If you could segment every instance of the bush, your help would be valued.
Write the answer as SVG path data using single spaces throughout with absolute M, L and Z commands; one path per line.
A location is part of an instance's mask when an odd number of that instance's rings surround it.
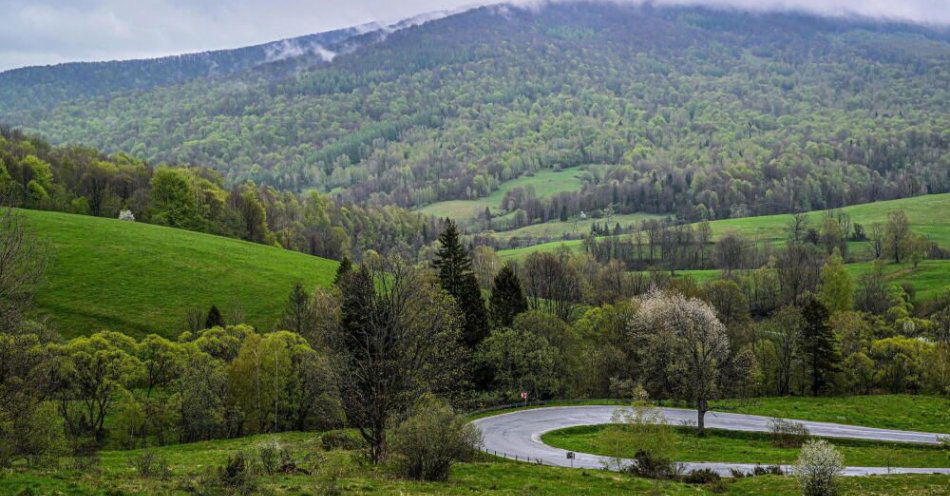
M 270 475 L 277 473 L 289 474 L 296 473 L 308 473 L 307 471 L 299 467 L 294 459 L 290 450 L 282 446 L 278 442 L 274 441 L 273 442 L 263 443 L 257 446 L 256 450 L 258 460 L 263 471 Z
M 330 451 L 335 449 L 346 450 L 357 450 L 364 449 L 365 443 L 362 438 L 357 435 L 349 433 L 345 431 L 330 431 L 323 434 L 320 439 L 321 445 L 325 451 Z
M 814 440 L 808 442 L 803 446 L 794 470 L 802 490 L 803 496 L 834 496 L 838 493 L 837 480 L 844 466 L 841 454 L 829 443 L 823 440 Z
M 154 450 L 145 450 L 140 454 L 132 458 L 129 463 L 141 477 L 148 478 L 155 477 L 165 479 L 171 475 L 171 471 L 165 458 L 160 456 Z
M 413 479 L 433 481 L 443 481 L 447 479 L 453 462 L 468 458 L 481 444 L 481 432 L 462 416 L 455 413 L 445 401 L 429 396 L 424 396 L 415 404 L 412 414 L 390 432 L 390 446 L 395 457 L 395 467 L 400 474 Z
M 773 446 L 787 448 L 799 448 L 807 441 L 810 434 L 804 424 L 781 419 L 772 419 L 769 424 L 769 430 Z
M 653 452 L 645 450 L 638 450 L 634 456 L 633 463 L 624 467 L 624 471 L 640 477 L 656 479 L 673 479 L 677 477 L 679 473 L 679 467 L 668 458 L 657 456 Z
M 222 486 L 229 492 L 234 494 L 245 495 L 254 494 L 257 487 L 257 474 L 254 469 L 253 463 L 250 458 L 243 452 L 239 452 L 235 455 L 229 457 L 225 466 L 219 468 L 217 475 L 217 483 Z
M 690 471 L 682 480 L 687 483 L 692 484 L 705 484 L 720 481 L 721 477 L 718 473 L 707 468 Z

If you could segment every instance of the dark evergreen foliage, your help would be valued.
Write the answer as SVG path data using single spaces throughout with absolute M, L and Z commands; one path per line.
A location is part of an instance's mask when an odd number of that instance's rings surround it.
M 492 323 L 495 327 L 510 327 L 518 314 L 525 312 L 528 308 L 528 302 L 518 277 L 509 265 L 505 265 L 494 278 L 490 303 Z
M 212 305 L 208 312 L 207 317 L 205 323 L 205 328 L 208 329 L 216 327 L 223 327 L 225 323 L 224 319 L 220 311 L 216 305 Z
M 461 243 L 457 227 L 453 221 L 446 219 L 445 228 L 439 238 L 440 247 L 432 264 L 438 273 L 442 289 L 454 298 L 463 316 L 463 341 L 470 349 L 474 349 L 488 334 L 489 330 L 487 313 L 478 283 L 473 271 L 471 257 Z
M 342 280 L 346 275 L 352 271 L 352 263 L 348 256 L 344 256 L 341 260 L 335 275 L 333 283 L 335 286 L 339 286 Z
M 839 363 L 841 359 L 839 354 L 837 340 L 828 322 L 829 314 L 828 310 L 817 298 L 809 296 L 802 309 L 803 325 L 799 338 L 799 348 L 807 363 L 807 367 L 811 376 L 811 387 L 813 396 L 818 396 L 829 383 L 831 375 L 839 371 Z

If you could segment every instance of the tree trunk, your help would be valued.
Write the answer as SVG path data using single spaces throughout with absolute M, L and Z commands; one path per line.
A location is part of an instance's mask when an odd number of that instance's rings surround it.
M 704 421 L 705 414 L 707 410 L 707 404 L 705 399 L 700 399 L 697 403 L 697 434 L 699 437 L 703 437 L 705 433 L 704 430 L 705 426 Z

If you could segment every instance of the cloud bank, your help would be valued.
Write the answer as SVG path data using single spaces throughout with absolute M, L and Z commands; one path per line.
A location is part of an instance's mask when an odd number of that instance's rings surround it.
M 494 0 L 324 0 L 167 0 L 0 0 L 0 12 L 4 13 L 3 27 L 0 31 L 0 70 L 30 65 L 41 65 L 72 61 L 109 60 L 150 57 L 244 46 L 377 21 L 386 24 L 433 11 L 450 11 L 469 6 L 500 3 Z M 654 5 L 707 5 L 759 10 L 801 10 L 828 15 L 859 15 L 942 25 L 950 25 L 950 0 L 653 0 Z M 311 47 L 288 47 L 289 55 L 295 49 L 314 51 L 325 58 L 332 58 L 332 53 Z M 542 0 L 513 0 L 517 6 L 538 6 Z

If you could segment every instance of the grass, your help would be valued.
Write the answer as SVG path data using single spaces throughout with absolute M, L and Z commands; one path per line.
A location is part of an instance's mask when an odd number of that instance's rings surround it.
M 853 222 L 862 224 L 867 232 L 873 222 L 885 222 L 890 211 L 901 209 L 905 210 L 910 221 L 910 227 L 914 232 L 925 235 L 945 248 L 950 246 L 950 193 L 929 195 L 850 206 L 841 209 L 850 216 Z M 714 241 L 731 232 L 764 242 L 781 243 L 786 236 L 787 227 L 793 216 L 787 214 L 718 220 L 710 222 Z M 565 245 L 574 250 L 582 249 L 582 240 L 571 240 L 538 244 L 530 247 L 502 251 L 498 253 L 504 258 L 521 258 L 534 251 L 549 251 Z M 810 226 L 817 228 L 824 211 L 808 212 Z M 851 244 L 857 249 L 860 244 Z
M 336 262 L 282 249 L 216 236 L 152 225 L 61 213 L 23 210 L 31 228 L 50 245 L 51 263 L 46 275 L 47 282 L 36 295 L 40 313 L 51 315 L 57 328 L 66 338 L 106 329 L 124 332 L 137 337 L 151 332 L 173 337 L 181 332 L 186 310 L 195 306 L 205 310 L 215 303 L 226 314 L 241 316 L 244 321 L 263 329 L 276 324 L 292 285 L 298 280 L 310 287 L 330 284 L 337 266 Z
M 911 263 L 895 264 L 885 264 L 883 268 L 886 280 L 891 284 L 909 284 L 913 286 L 915 291 L 915 301 L 919 302 L 934 298 L 950 288 L 950 260 L 923 260 L 916 269 Z M 719 278 L 722 272 L 717 269 L 701 269 L 699 270 L 676 270 L 676 277 L 691 277 L 698 283 L 702 284 Z M 874 266 L 874 262 L 859 262 L 844 265 L 857 288 L 860 276 L 871 271 Z
M 278 496 L 327 494 L 325 483 L 333 472 L 339 475 L 336 484 L 340 494 L 372 496 L 421 495 L 459 495 L 482 494 L 494 496 L 537 495 L 563 496 L 574 495 L 622 495 L 655 493 L 673 496 L 721 494 L 744 496 L 765 494 L 787 496 L 800 494 L 796 483 L 792 477 L 765 476 L 725 482 L 723 492 L 712 493 L 711 488 L 668 482 L 650 481 L 621 474 L 592 470 L 557 468 L 495 460 L 457 464 L 447 482 L 419 482 L 400 479 L 387 469 L 368 467 L 355 461 L 354 452 L 323 452 L 317 446 L 315 433 L 287 433 L 156 448 L 158 455 L 167 458 L 172 474 L 168 480 L 140 478 L 128 463 L 139 451 L 114 451 L 101 453 L 101 464 L 96 470 L 48 469 L 16 469 L 0 472 L 0 494 L 51 494 L 75 496 L 122 495 L 180 495 L 195 494 L 186 490 L 196 478 L 212 473 L 232 454 L 242 449 L 247 450 L 263 442 L 277 441 L 291 450 L 299 464 L 312 474 L 262 476 L 257 494 L 272 494 Z M 856 478 L 842 480 L 842 494 L 919 496 L 945 494 L 949 478 L 945 476 L 923 475 Z
M 423 213 L 442 218 L 447 217 L 457 220 L 468 220 L 481 215 L 488 206 L 494 215 L 501 211 L 501 203 L 506 193 L 517 187 L 533 187 L 537 198 L 544 198 L 560 192 L 580 190 L 584 183 L 580 176 L 583 166 L 556 170 L 545 169 L 529 176 L 524 176 L 502 183 L 497 190 L 485 197 L 473 200 L 457 200 L 437 202 L 418 209 Z
M 950 398 L 934 396 L 910 395 L 874 395 L 870 396 L 815 397 L 780 397 L 758 398 L 750 400 L 722 400 L 713 402 L 711 408 L 719 411 L 782 417 L 795 419 L 851 424 L 872 427 L 911 430 L 950 434 Z
M 557 238 L 569 234 L 578 234 L 582 235 L 589 233 L 592 225 L 597 224 L 604 226 L 607 221 L 607 218 L 588 218 L 583 220 L 577 220 L 576 224 L 572 221 L 563 221 L 557 220 L 544 223 L 531 225 L 512 230 L 492 233 L 491 236 L 499 240 L 508 240 L 515 237 L 524 238 Z M 640 213 L 633 214 L 615 215 L 611 217 L 609 226 L 612 230 L 617 223 L 624 227 L 634 224 L 638 225 L 641 221 L 652 218 L 663 218 L 659 215 Z
M 799 448 L 781 448 L 773 445 L 767 433 L 755 433 L 712 429 L 708 429 L 705 437 L 697 437 L 693 428 L 675 428 L 673 453 L 676 460 L 689 461 L 776 464 L 793 464 L 799 453 Z M 860 466 L 950 467 L 950 449 L 937 446 L 921 446 L 893 443 L 879 443 L 867 441 L 835 439 L 831 441 L 844 456 L 846 465 Z M 636 450 L 633 446 L 609 441 L 611 436 L 624 436 L 625 426 L 613 425 L 575 426 L 543 434 L 542 439 L 546 444 L 571 451 L 629 458 L 635 456 Z

